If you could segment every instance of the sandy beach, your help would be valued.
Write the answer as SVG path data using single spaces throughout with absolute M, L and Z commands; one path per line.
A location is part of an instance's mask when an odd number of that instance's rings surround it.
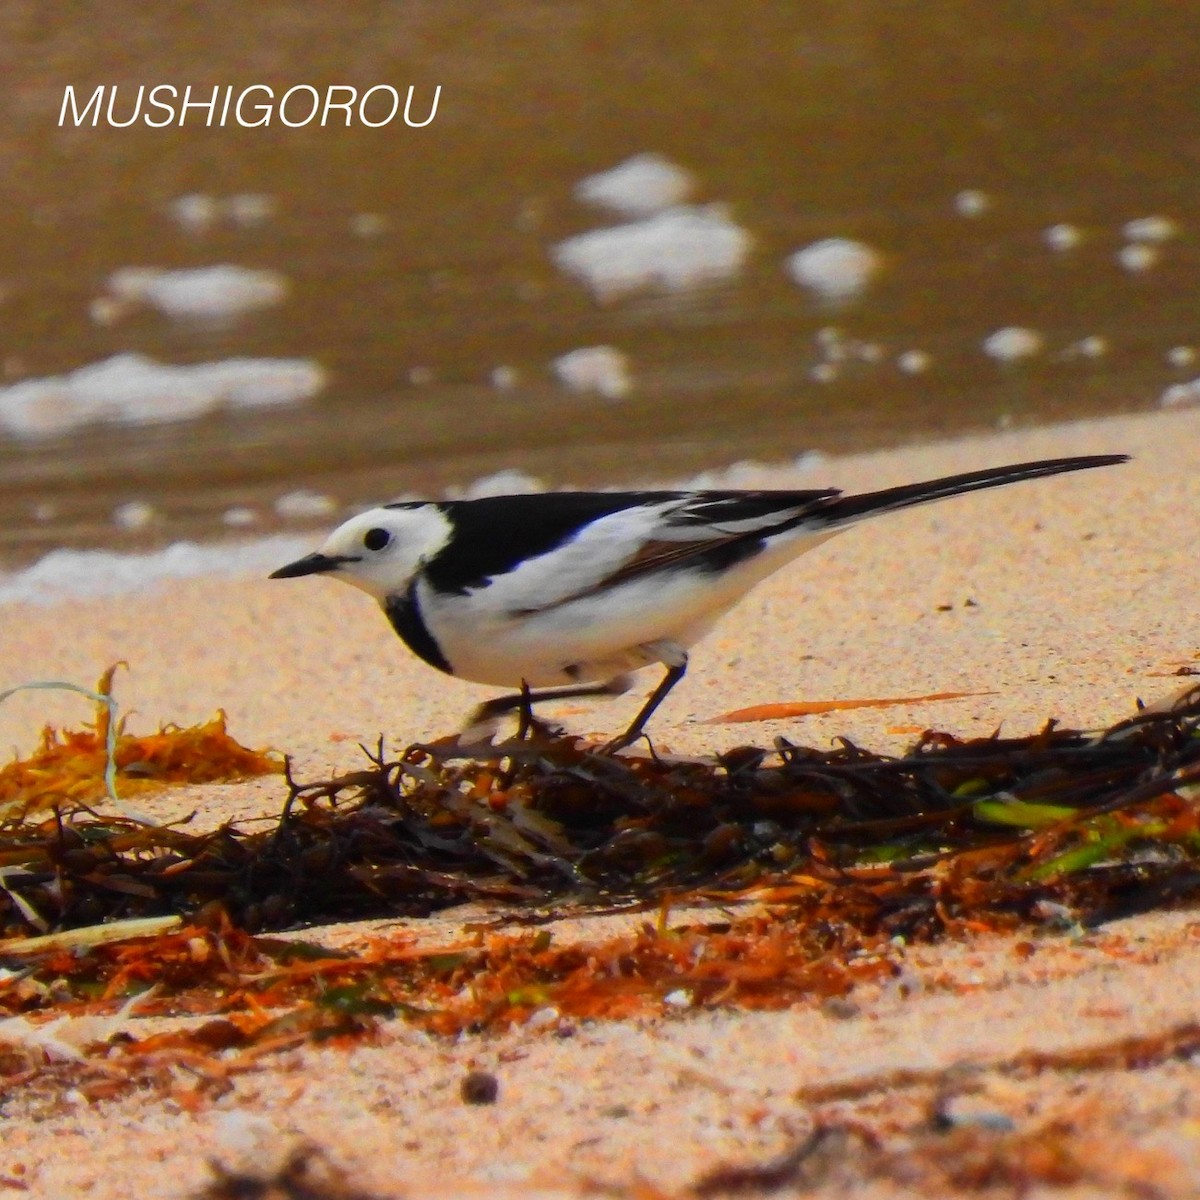
M 954 1102 L 1020 1132 L 1061 1126 L 1062 1153 L 1085 1163 L 1065 1191 L 1049 1167 L 1023 1194 L 1185 1196 L 1200 1188 L 1200 1108 L 1188 1062 L 1023 1074 L 1006 1066 L 1025 1051 L 1060 1052 L 1164 1033 L 1196 1020 L 1200 922 L 1184 910 L 1126 919 L 1084 936 L 1042 936 L 1032 954 L 997 936 L 904 951 L 905 986 L 864 987 L 844 1012 L 812 1003 L 778 1013 L 682 1012 L 670 1018 L 529 1029 L 440 1041 L 393 1020 L 375 1044 L 296 1050 L 269 1060 L 197 1113 L 137 1095 L 101 1104 L 8 1094 L 0 1185 L 40 1196 L 193 1196 L 213 1178 L 209 1160 L 271 1166 L 304 1142 L 315 1144 L 367 1196 L 430 1196 L 733 1195 L 735 1182 L 697 1187 L 706 1170 L 774 1160 L 832 1116 L 863 1132 L 814 1156 L 813 1175 L 747 1185 L 753 1193 L 908 1196 L 903 1153 L 932 1144 L 930 1112 L 963 1060 L 982 1065 Z M 821 461 L 801 473 L 765 470 L 744 486 L 834 486 L 853 492 L 1019 460 L 1082 453 L 1129 452 L 1133 463 L 964 497 L 865 523 L 796 561 L 751 595 L 693 652 L 690 671 L 652 723 L 656 746 L 701 755 L 780 734 L 814 746 L 843 735 L 879 751 L 897 749 L 929 726 L 964 735 L 1030 733 L 1050 717 L 1091 729 L 1182 687 L 1176 673 L 1197 661 L 1194 548 L 1200 528 L 1200 479 L 1194 469 L 1200 410 L 1180 410 L 1031 429 Z M 406 652 L 368 597 L 327 581 L 237 577 L 175 582 L 119 596 L 6 606 L 2 688 L 52 678 L 90 686 L 110 662 L 128 661 L 115 692 L 134 730 L 202 720 L 221 707 L 240 742 L 291 754 L 299 776 L 325 775 L 360 763 L 358 740 L 402 745 L 452 732 L 489 690 L 440 676 Z M 160 817 L 200 808 L 205 820 L 278 811 L 282 784 L 273 779 L 179 791 L 141 802 Z M 0 706 L 0 747 L 28 753 L 44 723 L 78 725 L 89 713 L 81 698 L 46 692 L 19 694 Z M 948 694 L 964 697 L 749 725 L 711 724 L 721 713 L 755 704 Z M 647 671 L 632 694 L 608 702 L 565 704 L 553 713 L 575 731 L 609 735 L 630 719 L 655 678 Z M 494 1072 L 501 1088 L 495 1105 L 464 1105 L 459 1083 L 472 1068 Z M 556 927 L 555 939 L 592 940 L 637 916 Z M 464 916 L 453 910 L 418 926 L 422 939 L 451 941 Z M 989 1183 L 986 1168 L 947 1177 L 944 1194 L 971 1194 Z M 353 946 L 366 928 L 307 932 Z M 854 1098 L 820 1099 L 850 1080 L 864 1084 Z M 888 1086 L 895 1071 L 925 1072 L 923 1083 Z

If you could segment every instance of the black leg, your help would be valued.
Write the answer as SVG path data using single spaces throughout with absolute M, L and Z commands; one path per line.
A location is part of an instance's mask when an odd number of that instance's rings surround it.
M 640 737 L 648 720 L 673 688 L 683 677 L 687 668 L 687 660 L 685 655 L 683 662 L 677 665 L 668 666 L 666 674 L 652 693 L 626 731 L 606 744 L 603 750 L 607 753 L 613 753 L 630 745 Z
M 523 741 L 527 739 L 531 731 L 535 726 L 535 720 L 532 705 L 532 694 L 527 681 L 522 680 L 519 694 L 518 709 L 518 727 L 516 736 L 518 741 Z
M 518 737 L 523 738 L 536 723 L 532 706 L 537 703 L 572 698 L 620 695 L 628 689 L 631 680 L 626 676 L 620 676 L 605 683 L 543 689 L 533 692 L 523 680 L 521 691 L 500 696 L 479 705 L 472 713 L 467 723 L 468 727 L 489 722 L 516 710 L 519 714 Z

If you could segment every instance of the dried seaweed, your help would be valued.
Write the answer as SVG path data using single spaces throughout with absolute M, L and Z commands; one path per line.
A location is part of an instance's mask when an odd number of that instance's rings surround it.
M 113 920 L 174 914 L 190 917 L 216 901 L 250 931 L 397 913 L 420 915 L 469 899 L 529 906 L 647 901 L 693 893 L 757 894 L 802 907 L 836 886 L 842 908 L 861 928 L 928 937 L 963 920 L 1010 926 L 1047 902 L 1067 905 L 1084 924 L 1159 905 L 1200 889 L 1200 692 L 1192 692 L 1170 711 L 1145 712 L 1098 734 L 1047 726 L 1032 737 L 963 739 L 928 731 L 900 758 L 874 754 L 843 740 L 827 751 L 779 742 L 772 751 L 746 746 L 713 761 L 603 755 L 576 738 L 506 743 L 481 753 L 454 740 L 413 747 L 391 760 L 378 748 L 362 771 L 314 784 L 288 781 L 288 794 L 274 828 L 249 832 L 233 825 L 198 833 L 60 806 L 49 818 L 14 817 L 0 824 L 0 926 L 9 937 Z M 174 777 L 171 732 L 117 743 L 126 770 L 134 753 L 158 764 L 156 777 Z M 203 741 L 204 729 L 184 732 L 193 748 Z M 222 771 L 236 766 L 222 745 Z
M 80 730 L 62 732 L 47 726 L 33 755 L 0 768 L 0 817 L 9 821 L 47 810 L 74 809 L 105 799 L 118 800 L 116 785 L 119 779 L 121 798 L 160 788 L 163 784 L 224 781 L 283 771 L 282 757 L 245 748 L 228 735 L 225 714 L 219 711 L 210 721 L 191 727 L 164 724 L 154 735 L 134 736 L 126 732 L 124 719 L 117 719 L 111 690 L 116 664 L 105 671 L 94 692 L 65 683 L 27 683 L 23 688 L 53 688 L 74 690 L 95 700 L 96 712 L 92 722 Z M 15 688 L 3 694 L 2 699 L 22 688 Z
M 180 1103 L 199 1103 L 269 1052 L 309 1040 L 368 1036 L 379 1021 L 398 1015 L 440 1034 L 506 1026 L 537 1014 L 544 1025 L 724 1005 L 776 1008 L 806 997 L 840 997 L 862 982 L 897 977 L 903 942 L 1056 922 L 1075 929 L 1200 892 L 1200 690 L 1165 711 L 1144 712 L 1098 734 L 1047 726 L 1032 737 L 963 739 L 928 732 L 902 757 L 878 756 L 843 740 L 829 751 L 792 745 L 734 750 L 714 761 L 603 755 L 573 737 L 465 748 L 454 741 L 412 746 L 392 760 L 378 747 L 361 771 L 315 784 L 287 778 L 287 794 L 274 827 L 250 832 L 233 825 L 198 833 L 60 806 L 49 818 L 11 818 L 0 827 L 0 913 L 9 935 L 173 914 L 184 923 L 148 937 L 74 945 L 44 940 L 0 946 L 14 968 L 0 979 L 0 1012 L 86 1013 L 155 987 L 138 1011 L 214 1017 L 198 1029 L 102 1046 L 73 1086 L 97 1099 L 132 1085 L 168 1088 Z M 335 919 L 433 911 L 468 899 L 484 899 L 534 919 L 565 907 L 658 906 L 658 916 L 633 933 L 590 944 L 556 945 L 548 930 L 505 935 L 467 930 L 453 945 L 422 946 L 411 934 L 377 938 L 353 955 L 253 933 Z M 758 901 L 751 914 L 673 927 L 671 904 L 699 898 Z M 0 1051 L 0 1077 L 9 1085 L 28 1077 L 27 1055 Z M 179 1065 L 196 1076 L 194 1093 L 180 1093 Z

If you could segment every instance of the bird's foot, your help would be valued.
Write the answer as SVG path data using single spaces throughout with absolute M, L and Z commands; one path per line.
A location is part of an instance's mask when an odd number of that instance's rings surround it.
M 597 753 L 606 756 L 612 756 L 644 739 L 653 757 L 654 747 L 649 737 L 643 730 L 635 729 L 629 729 L 604 743 L 598 748 Z

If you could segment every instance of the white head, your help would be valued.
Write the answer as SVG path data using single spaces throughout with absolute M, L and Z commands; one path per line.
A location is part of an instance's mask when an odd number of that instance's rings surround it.
M 328 574 L 367 592 L 382 602 L 387 596 L 403 592 L 420 567 L 446 545 L 452 531 L 450 522 L 435 504 L 418 504 L 376 508 L 349 519 L 332 532 L 318 551 L 274 571 L 269 578 L 289 578 L 318 573 Z

